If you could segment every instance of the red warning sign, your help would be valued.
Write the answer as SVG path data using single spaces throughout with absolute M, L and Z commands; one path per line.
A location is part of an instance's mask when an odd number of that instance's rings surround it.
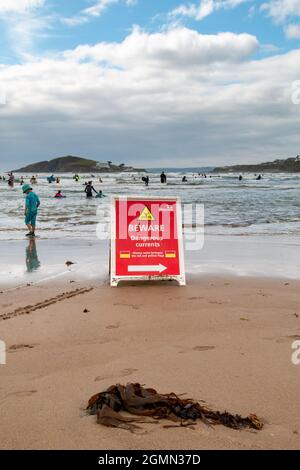
M 119 281 L 129 279 L 176 279 L 180 285 L 185 285 L 184 261 L 183 257 L 181 204 L 179 198 L 153 198 L 113 197 L 111 219 L 112 223 L 111 246 L 111 285 L 117 285 Z

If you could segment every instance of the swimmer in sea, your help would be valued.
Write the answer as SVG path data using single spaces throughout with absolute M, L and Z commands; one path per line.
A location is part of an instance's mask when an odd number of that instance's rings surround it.
M 107 196 L 103 194 L 102 190 L 101 190 L 97 193 L 96 198 L 103 198 Z
M 63 198 L 64 198 L 67 196 L 63 196 L 61 192 L 61 190 L 58 190 L 54 197 L 58 199 Z

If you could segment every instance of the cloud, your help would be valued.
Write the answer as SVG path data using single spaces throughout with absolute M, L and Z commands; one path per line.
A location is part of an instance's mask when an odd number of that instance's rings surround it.
M 300 24 L 289 24 L 285 29 L 285 33 L 287 38 L 290 39 L 300 39 Z
M 49 28 L 50 20 L 50 16 L 44 15 L 40 13 L 46 1 L 42 0 L 0 0 L 0 19 L 3 23 L 5 32 L 10 46 L 18 55 L 22 56 L 32 52 L 36 43 L 37 37 L 39 37 Z
M 0 65 L 0 81 L 6 89 L 7 105 L 0 110 L 0 136 L 1 154 L 5 156 L 1 166 L 12 167 L 12 161 L 27 162 L 41 160 L 64 154 L 79 154 L 102 160 L 124 161 L 141 166 L 182 166 L 183 161 L 190 165 L 200 165 L 264 160 L 296 154 L 299 144 L 300 107 L 291 104 L 291 83 L 300 76 L 300 50 L 264 59 L 252 59 L 251 54 L 259 47 L 254 36 L 226 33 L 215 35 L 202 35 L 186 28 L 179 28 L 158 34 L 148 34 L 136 28 L 123 42 L 101 43 L 94 46 L 82 46 L 50 58 L 33 58 L 20 65 Z
M 79 61 L 90 60 L 101 63 L 105 62 L 118 67 L 135 67 L 136 63 L 142 64 L 146 67 L 150 66 L 157 67 L 168 64 L 176 68 L 184 66 L 189 66 L 193 67 L 216 62 L 236 62 L 245 59 L 258 50 L 259 44 L 255 36 L 247 34 L 221 33 L 214 35 L 203 35 L 193 30 L 186 28 L 175 28 L 162 33 L 148 34 L 136 26 L 130 35 L 121 43 L 100 43 L 94 46 L 80 46 L 73 50 L 65 53 L 65 57 L 74 59 Z
M 181 5 L 170 12 L 170 16 L 186 16 L 194 19 L 198 21 L 202 20 L 213 13 L 221 9 L 232 9 L 238 6 L 243 3 L 247 2 L 252 0 L 200 0 L 198 4 L 190 3 Z
M 70 26 L 74 26 L 82 24 L 89 22 L 92 18 L 100 17 L 110 6 L 114 4 L 119 3 L 120 0 L 97 0 L 93 5 L 80 11 L 77 15 L 68 18 L 64 18 L 62 21 L 66 24 Z M 138 0 L 125 0 L 126 6 L 133 6 L 137 4 Z
M 46 31 L 50 29 L 51 17 L 49 16 L 42 16 L 28 13 L 21 16 L 11 16 L 6 19 L 6 32 L 10 44 L 16 54 L 22 57 L 25 57 L 29 54 L 34 53 L 35 48 L 39 39 L 47 34 Z
M 282 23 L 288 19 L 294 17 L 300 17 L 300 0 L 272 0 L 262 4 L 260 9 L 265 12 L 270 17 L 274 20 L 275 23 Z
M 32 10 L 36 8 L 40 7 L 44 4 L 44 0 L 0 0 L 0 15 L 10 13 L 27 13 Z

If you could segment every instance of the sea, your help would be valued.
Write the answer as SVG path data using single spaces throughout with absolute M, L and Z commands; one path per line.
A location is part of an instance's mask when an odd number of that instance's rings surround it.
M 67 238 L 90 239 L 96 237 L 96 232 L 99 222 L 109 225 L 110 217 L 110 195 L 163 196 L 180 196 L 185 207 L 185 228 L 199 222 L 191 217 L 192 206 L 203 206 L 205 235 L 224 236 L 296 236 L 300 234 L 300 174 L 276 173 L 263 174 L 263 179 L 258 181 L 253 173 L 243 174 L 243 180 L 239 181 L 238 174 L 221 174 L 207 173 L 205 177 L 202 169 L 182 169 L 178 170 L 166 169 L 167 185 L 160 184 L 160 169 L 149 170 L 150 183 L 147 188 L 142 181 L 142 174 L 128 173 L 92 175 L 88 174 L 80 175 L 80 182 L 74 182 L 72 174 L 59 174 L 60 182 L 49 184 L 47 180 L 47 174 L 38 174 L 34 189 L 41 199 L 41 204 L 38 220 L 38 234 L 41 239 Z M 8 187 L 7 181 L 0 181 L 0 240 L 18 240 L 24 238 L 24 197 L 18 180 L 22 175 L 26 183 L 30 181 L 31 174 L 17 175 L 14 189 Z M 92 180 L 96 190 L 101 190 L 106 197 L 89 200 L 85 197 L 84 182 Z M 59 188 L 66 198 L 59 200 L 53 197 Z M 187 177 L 187 182 L 182 182 L 183 175 Z

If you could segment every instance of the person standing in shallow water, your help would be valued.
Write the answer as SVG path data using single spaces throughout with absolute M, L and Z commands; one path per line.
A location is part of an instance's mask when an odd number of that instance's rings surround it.
M 40 205 L 40 201 L 38 196 L 33 192 L 32 188 L 29 184 L 25 184 L 22 188 L 24 194 L 26 194 L 25 207 L 24 216 L 25 214 L 25 223 L 29 231 L 25 236 L 31 237 L 35 237 L 36 222 L 38 209 Z
M 93 193 L 94 191 L 97 195 L 98 193 L 93 186 L 93 185 L 92 181 L 89 181 L 87 185 L 86 183 L 85 191 L 87 199 L 88 198 L 92 198 L 93 197 Z
M 167 178 L 165 172 L 163 171 L 160 176 L 161 183 L 164 184 L 167 182 Z
M 14 187 L 15 179 L 15 178 L 12 172 L 10 174 L 9 172 L 8 186 L 12 188 Z
M 145 186 L 149 186 L 149 176 L 144 177 L 146 176 L 142 177 L 142 180 L 145 184 Z

